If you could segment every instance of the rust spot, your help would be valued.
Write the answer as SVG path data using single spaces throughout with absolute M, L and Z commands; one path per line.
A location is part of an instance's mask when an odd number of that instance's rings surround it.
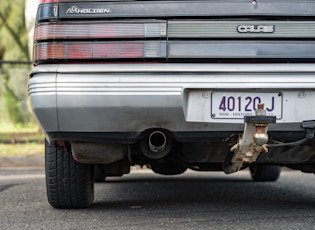
M 57 146 L 63 148 L 66 152 L 67 150 L 66 143 L 64 141 L 58 140 L 57 139 L 56 144 Z

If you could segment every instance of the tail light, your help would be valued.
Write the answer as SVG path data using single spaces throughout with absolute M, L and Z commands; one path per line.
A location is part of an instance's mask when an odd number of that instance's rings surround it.
M 52 21 L 57 19 L 58 17 L 58 4 L 59 0 L 42 0 L 41 3 L 38 8 L 37 13 L 37 20 L 40 21 L 45 21 L 47 20 Z
M 62 60 L 72 61 L 79 60 L 92 60 L 115 59 L 128 59 L 135 58 L 139 59 L 148 58 L 166 58 L 166 22 L 162 21 L 150 22 L 103 22 L 67 23 L 46 23 L 37 25 L 35 31 L 35 38 L 34 55 L 35 63 L 51 61 L 55 62 Z
M 36 45 L 35 50 L 35 58 L 36 62 L 48 60 L 83 60 L 116 59 L 147 58 L 161 58 L 166 56 L 166 53 L 162 50 L 166 50 L 166 46 L 165 42 L 151 41 L 135 42 L 100 42 L 96 43 L 82 42 L 51 43 L 41 43 Z
M 43 40 L 58 39 L 105 39 L 128 38 L 160 38 L 166 36 L 166 23 L 128 23 L 124 22 L 116 23 L 111 22 L 105 23 L 90 22 L 88 23 L 59 24 L 44 24 L 36 26 L 35 39 L 37 41 Z

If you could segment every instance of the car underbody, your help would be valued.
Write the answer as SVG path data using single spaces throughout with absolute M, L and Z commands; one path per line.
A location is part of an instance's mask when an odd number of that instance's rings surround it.
M 116 1 L 96 0 L 92 1 L 51 0 L 45 1 L 39 6 L 35 31 L 34 65 L 29 82 L 29 93 L 33 111 L 46 137 L 46 180 L 49 203 L 58 208 L 77 208 L 90 206 L 93 201 L 93 181 L 102 181 L 109 176 L 121 176 L 130 172 L 130 167 L 136 165 L 151 168 L 154 172 L 165 175 L 174 175 L 183 173 L 188 169 L 199 171 L 223 171 L 228 174 L 249 168 L 254 181 L 274 181 L 279 177 L 282 166 L 315 174 L 315 114 L 314 109 L 315 87 L 315 34 L 315 1 L 282 0 L 273 2 L 269 0 L 249 1 L 245 0 L 199 1 Z M 81 191 L 83 199 L 70 195 Z M 80 170 L 78 174 L 73 173 L 74 168 Z M 70 201 L 64 198 L 70 196 Z

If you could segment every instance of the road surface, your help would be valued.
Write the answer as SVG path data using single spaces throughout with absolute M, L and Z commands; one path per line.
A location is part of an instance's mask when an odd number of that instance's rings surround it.
M 135 171 L 128 175 L 121 178 L 110 178 L 106 183 L 96 183 L 95 188 L 95 203 L 91 208 L 82 210 L 58 210 L 50 207 L 46 199 L 44 169 L 2 169 L 0 171 L 0 229 L 120 229 L 240 229 L 315 229 L 315 174 L 305 174 L 295 171 L 284 171 L 277 182 L 252 182 L 247 171 L 241 172 L 227 176 L 220 172 L 189 172 L 179 176 L 167 177 L 154 174 L 147 170 Z

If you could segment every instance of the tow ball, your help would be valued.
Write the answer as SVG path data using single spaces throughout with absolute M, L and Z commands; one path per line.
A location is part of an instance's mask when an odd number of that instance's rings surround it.
M 245 124 L 243 134 L 238 138 L 238 142 L 230 150 L 232 153 L 232 159 L 230 156 L 225 163 L 223 169 L 226 174 L 230 174 L 238 171 L 245 165 L 255 162 L 260 153 L 264 153 L 268 152 L 267 144 L 268 140 L 268 136 L 267 131 L 270 123 L 276 123 L 276 116 L 267 116 L 266 111 L 264 108 L 264 104 L 259 104 L 258 108 L 255 112 L 255 116 L 245 116 L 244 119 Z

